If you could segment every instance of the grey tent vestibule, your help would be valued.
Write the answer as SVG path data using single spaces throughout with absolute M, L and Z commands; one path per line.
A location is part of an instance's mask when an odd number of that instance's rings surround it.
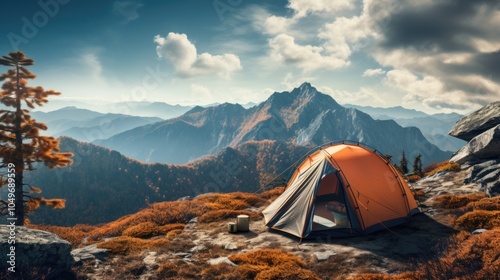
M 312 238 L 324 236 L 343 237 L 367 234 L 408 222 L 411 216 L 419 212 L 416 202 L 406 182 L 397 170 L 383 157 L 375 151 L 366 147 L 356 144 L 339 143 L 324 147 L 308 156 L 299 166 L 290 180 L 284 192 L 262 212 L 267 226 L 273 229 L 285 232 L 301 238 Z

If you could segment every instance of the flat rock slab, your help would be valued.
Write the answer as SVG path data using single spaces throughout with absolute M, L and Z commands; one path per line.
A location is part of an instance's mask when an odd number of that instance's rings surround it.
M 462 164 L 469 162 L 483 162 L 489 159 L 496 159 L 500 158 L 500 124 L 492 128 L 475 137 L 470 141 L 451 158 L 450 161 L 455 162 Z
M 46 279 L 63 279 L 61 275 L 69 272 L 74 262 L 71 252 L 71 244 L 67 241 L 52 233 L 44 231 L 32 229 L 22 226 L 15 227 L 15 245 L 9 243 L 6 237 L 11 236 L 11 228 L 6 225 L 0 225 L 0 235 L 2 238 L 0 241 L 0 265 L 1 269 L 5 269 L 11 266 L 8 262 L 11 257 L 6 255 L 11 251 L 11 246 L 15 246 L 15 265 L 17 269 L 35 269 Z
M 489 104 L 484 107 L 461 119 L 457 122 L 449 133 L 449 135 L 453 136 L 466 141 L 470 141 L 471 140 L 478 135 L 500 124 L 500 101 Z

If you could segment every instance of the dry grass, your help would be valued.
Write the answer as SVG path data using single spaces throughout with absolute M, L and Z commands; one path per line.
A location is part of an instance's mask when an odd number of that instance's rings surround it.
M 500 211 L 474 210 L 474 211 L 466 213 L 460 217 L 455 221 L 455 225 L 456 225 L 462 228 L 470 229 L 470 230 L 482 228 L 488 229 L 492 229 L 496 227 L 500 227 Z
M 491 211 L 500 210 L 500 197 L 495 197 L 491 198 L 485 198 L 478 201 L 471 202 L 466 205 L 465 208 L 466 211 L 479 210 L 486 210 Z
M 31 224 L 27 227 L 31 228 L 51 232 L 68 241 L 69 241 L 74 248 L 78 247 L 87 236 L 89 236 L 89 233 L 98 228 L 97 226 L 85 225 L 78 225 L 71 227 L 54 226 L 42 225 L 35 225 Z
M 456 163 L 452 163 L 447 161 L 437 164 L 437 165 L 433 170 L 426 173 L 425 172 L 425 176 L 431 176 L 439 172 L 448 171 L 459 171 L 460 169 L 460 164 Z
M 260 249 L 245 253 L 231 256 L 230 260 L 239 265 L 237 270 L 240 275 L 243 274 L 249 279 L 321 279 L 311 271 L 306 269 L 306 263 L 298 257 L 292 254 L 279 249 Z
M 379 274 L 371 274 L 357 275 L 355 279 L 374 280 L 384 280 L 389 279 L 393 280 L 412 279 L 418 280 L 435 279 L 497 279 L 500 275 L 500 229 L 496 229 L 477 235 L 472 235 L 463 231 L 452 238 L 447 250 L 440 259 L 430 260 L 413 271 L 408 271 L 394 276 Z
M 257 220 L 261 219 L 261 214 L 256 212 L 244 210 L 232 210 L 225 209 L 221 210 L 215 210 L 209 211 L 199 217 L 198 218 L 198 222 L 203 223 L 209 223 L 218 221 L 225 220 L 232 218 L 237 219 L 235 218 L 239 215 L 248 215 L 251 221 L 252 220 Z
M 132 237 L 126 236 L 119 236 L 121 237 L 114 238 L 108 241 L 103 242 L 98 244 L 98 248 L 110 249 L 112 254 L 123 255 L 128 255 L 128 254 L 141 252 L 142 250 L 149 249 L 161 246 L 168 244 L 171 240 L 166 237 L 155 239 L 150 239 L 146 240 L 139 238 Z
M 453 195 L 449 194 L 438 196 L 434 198 L 435 206 L 436 207 L 447 209 L 457 209 L 465 206 L 472 202 L 478 201 L 486 197 L 487 196 L 483 193 L 473 193 L 475 194 L 459 195 Z
M 412 183 L 417 181 L 421 179 L 421 176 L 414 174 L 415 175 L 411 175 L 406 178 L 408 182 Z
M 262 199 L 274 200 L 284 192 L 285 188 L 286 187 L 277 187 L 270 190 L 264 192 L 260 194 L 260 197 L 264 198 Z

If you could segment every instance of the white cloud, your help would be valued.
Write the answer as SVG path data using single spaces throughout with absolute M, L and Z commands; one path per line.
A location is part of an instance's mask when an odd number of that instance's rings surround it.
M 274 35 L 285 33 L 288 33 L 288 31 L 291 27 L 291 26 L 297 22 L 295 18 L 290 18 L 278 16 L 270 15 L 272 16 L 267 17 L 264 22 L 264 27 L 265 33 L 269 34 Z
M 431 76 L 424 76 L 421 78 L 407 70 L 396 69 L 387 72 L 385 82 L 388 85 L 398 89 L 405 93 L 403 99 L 403 103 L 408 105 L 415 104 L 423 104 L 431 108 L 440 109 L 451 108 L 461 110 L 473 107 L 477 107 L 472 103 L 468 102 L 466 96 L 467 96 L 465 92 L 458 90 L 447 90 L 444 84 L 438 78 Z
M 271 48 L 271 56 L 276 60 L 283 63 L 296 66 L 306 71 L 310 71 L 322 69 L 335 69 L 344 67 L 350 64 L 349 62 L 335 56 L 328 54 L 323 47 L 319 46 L 305 45 L 300 45 L 296 43 L 294 37 L 286 34 L 281 34 L 269 40 L 269 45 Z
M 117 1 L 113 3 L 113 10 L 112 10 L 114 14 L 121 16 L 125 18 L 125 22 L 128 22 L 136 19 L 140 17 L 137 11 L 139 8 L 143 6 L 143 4 L 129 1 Z
M 364 72 L 362 76 L 365 77 L 372 77 L 382 75 L 386 73 L 385 71 L 380 68 L 376 68 L 378 69 L 368 69 Z
M 300 18 L 305 16 L 311 13 L 319 13 L 324 12 L 328 13 L 337 12 L 345 10 L 351 10 L 355 7 L 352 0 L 313 0 L 315 1 L 307 0 L 289 0 L 288 8 L 292 9 L 296 12 L 295 16 Z
M 365 106 L 369 105 L 370 106 L 385 106 L 386 102 L 373 90 L 368 88 L 362 87 L 358 91 L 354 92 L 338 90 L 333 89 L 327 86 L 321 86 L 316 89 L 321 92 L 329 95 L 333 97 L 338 103 L 345 104 L 353 104 Z
M 207 53 L 198 54 L 195 45 L 189 41 L 187 35 L 170 32 L 166 37 L 162 37 L 159 35 L 155 36 L 154 41 L 157 45 L 156 49 L 158 57 L 163 58 L 172 63 L 178 76 L 184 78 L 199 76 L 205 76 L 216 75 L 227 78 L 235 71 L 242 69 L 241 63 L 239 57 L 233 54 L 214 55 Z
M 199 97 L 206 98 L 211 98 L 212 96 L 212 94 L 210 89 L 204 86 L 197 84 L 191 84 L 190 88 L 190 92 L 194 94 Z
M 260 11 L 252 22 L 264 33 L 275 36 L 268 41 L 271 49 L 271 54 L 277 61 L 292 65 L 307 71 L 322 69 L 337 69 L 350 65 L 349 59 L 352 53 L 358 49 L 361 41 L 373 35 L 372 30 L 366 20 L 366 16 L 348 18 L 344 17 L 337 17 L 337 12 L 351 10 L 355 7 L 352 1 L 346 0 L 339 1 L 321 0 L 315 1 L 289 0 L 288 8 L 294 11 L 294 15 L 286 17 L 273 15 Z M 311 43 L 303 45 L 296 43 L 296 39 Z M 328 18 L 321 17 L 321 13 L 331 13 Z M 332 22 L 328 22 L 332 18 Z
M 92 77 L 95 82 L 99 82 L 103 84 L 104 80 L 102 76 L 102 71 L 103 69 L 101 63 L 98 58 L 97 54 L 94 52 L 89 52 L 82 54 L 80 58 L 80 63 L 87 69 L 88 69 L 89 76 Z

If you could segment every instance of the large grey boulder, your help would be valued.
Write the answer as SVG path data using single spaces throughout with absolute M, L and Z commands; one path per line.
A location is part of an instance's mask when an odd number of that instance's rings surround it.
M 96 243 L 88 246 L 72 250 L 70 254 L 74 257 L 75 265 L 80 265 L 84 263 L 82 262 L 89 261 L 104 261 L 104 260 L 109 254 L 109 249 L 98 248 Z
M 469 141 L 480 134 L 500 124 L 500 101 L 494 102 L 486 106 L 459 120 L 453 127 L 449 133 L 449 135 L 462 139 L 466 141 Z
M 468 162 L 481 162 L 490 159 L 496 159 L 500 158 L 500 124 L 475 137 L 454 155 L 449 161 L 456 162 L 462 164 Z
M 468 184 L 473 182 L 480 183 L 483 191 L 490 196 L 496 196 L 500 195 L 500 158 L 495 160 L 491 160 L 476 164 L 472 166 L 469 175 L 465 178 L 464 183 Z
M 3 272 L 8 271 L 12 266 L 18 273 L 21 272 L 21 276 L 12 274 L 13 277 L 20 277 L 24 279 L 72 279 L 71 269 L 73 262 L 73 258 L 71 255 L 71 244 L 67 241 L 52 233 L 44 231 L 32 229 L 21 226 L 16 226 L 14 231 L 14 226 L 0 225 L 0 234 L 1 238 L 0 243 L 0 266 Z M 31 278 L 35 272 L 38 278 Z M 11 242 L 15 239 L 15 244 Z M 9 239 L 11 236 L 15 237 Z

